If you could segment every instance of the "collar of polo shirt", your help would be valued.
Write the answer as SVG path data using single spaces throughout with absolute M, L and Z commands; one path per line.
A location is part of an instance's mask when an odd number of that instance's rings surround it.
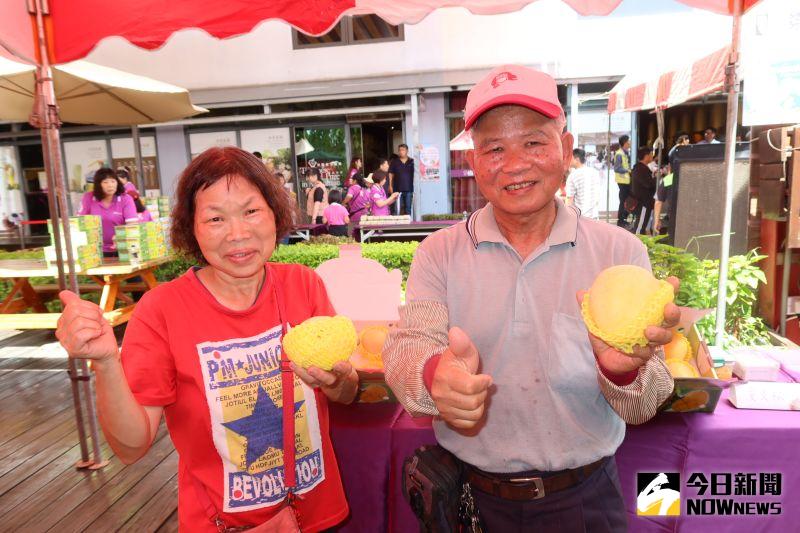
M 493 206 L 489 203 L 483 208 L 473 213 L 467 221 L 467 230 L 476 249 L 481 242 L 492 242 L 510 245 L 499 229 L 494 215 Z M 568 243 L 576 246 L 579 215 L 578 210 L 571 206 L 566 206 L 559 198 L 554 199 L 557 209 L 554 223 L 547 240 L 548 247 Z

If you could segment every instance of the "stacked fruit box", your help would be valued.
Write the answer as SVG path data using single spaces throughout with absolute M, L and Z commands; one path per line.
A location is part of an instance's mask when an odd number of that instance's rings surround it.
M 70 217 L 70 231 L 72 254 L 77 266 L 77 271 L 83 271 L 100 265 L 102 261 L 102 228 L 100 216 L 86 215 L 82 216 Z M 50 236 L 51 245 L 44 248 L 45 258 L 50 267 L 56 266 L 57 260 L 55 241 L 53 234 L 52 222 L 48 220 L 48 228 Z M 62 234 L 62 245 L 61 250 L 62 260 L 66 260 L 67 250 Z
M 121 225 L 115 228 L 116 243 L 120 261 L 133 264 L 137 264 L 161 257 L 167 254 L 161 222 L 146 222 L 144 223 Z
M 158 206 L 158 210 L 159 214 L 156 218 L 164 218 L 170 216 L 170 200 L 168 196 L 159 196 L 157 200 Z

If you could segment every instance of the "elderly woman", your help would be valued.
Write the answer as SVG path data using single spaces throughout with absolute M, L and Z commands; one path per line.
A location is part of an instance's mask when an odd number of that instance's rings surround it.
M 79 215 L 97 215 L 101 217 L 103 238 L 103 252 L 106 257 L 116 256 L 116 247 L 114 241 L 115 227 L 127 223 L 135 223 L 139 221 L 135 204 L 133 198 L 126 193 L 123 184 L 118 178 L 114 170 L 107 168 L 99 168 L 93 178 L 93 190 L 84 194 Z
M 145 294 L 129 322 L 120 354 L 110 325 L 103 320 L 100 308 L 64 290 L 60 296 L 65 305 L 56 334 L 71 357 L 90 359 L 95 370 L 98 411 L 106 439 L 123 462 L 132 463 L 143 457 L 152 443 L 163 414 L 179 456 L 179 516 L 181 531 L 213 532 L 220 530 L 263 526 L 281 512 L 286 498 L 282 415 L 281 344 L 283 325 L 293 326 L 312 316 L 335 314 L 321 279 L 311 269 L 298 265 L 267 263 L 278 239 L 290 230 L 293 209 L 288 197 L 256 157 L 237 148 L 211 148 L 192 161 L 179 178 L 171 239 L 178 250 L 197 259 L 201 265 Z M 328 430 L 328 401 L 350 403 L 356 395 L 358 377 L 349 363 L 339 362 L 330 372 L 293 367 L 293 404 L 295 423 L 296 498 L 292 504 L 304 531 L 320 531 L 336 525 L 349 514 Z

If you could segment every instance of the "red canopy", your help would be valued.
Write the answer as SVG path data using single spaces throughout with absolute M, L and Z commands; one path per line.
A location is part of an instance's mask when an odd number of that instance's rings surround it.
M 725 82 L 725 72 L 730 52 L 730 45 L 683 66 L 647 80 L 631 81 L 627 77 L 622 80 L 610 92 L 608 104 L 608 112 L 633 111 L 649 109 L 661 109 L 673 106 L 703 95 L 722 90 Z
M 50 62 L 56 64 L 83 58 L 103 39 L 110 36 L 121 36 L 137 46 L 150 49 L 161 47 L 174 32 L 188 28 L 199 28 L 220 39 L 247 33 L 263 21 L 271 19 L 283 20 L 304 33 L 315 35 L 325 34 L 343 15 L 374 13 L 393 24 L 418 22 L 433 10 L 442 7 L 463 7 L 477 14 L 494 14 L 516 11 L 536 0 L 417 0 L 410 2 L 391 0 L 270 0 L 119 0 L 49 0 L 50 15 L 46 19 Z M 35 22 L 27 10 L 28 0 L 0 0 L 0 46 L 18 58 L 33 63 L 37 62 L 38 53 L 34 31 Z M 622 0 L 562 0 L 582 15 L 608 15 Z M 685 4 L 723 14 L 731 13 L 731 0 L 678 0 Z M 759 1 L 744 0 L 745 10 Z

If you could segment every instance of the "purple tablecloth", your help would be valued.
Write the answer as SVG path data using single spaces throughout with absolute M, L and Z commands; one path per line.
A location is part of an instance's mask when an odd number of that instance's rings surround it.
M 774 531 L 779 532 L 800 531 L 800 494 L 800 469 L 797 465 L 797 444 L 800 440 L 800 415 L 796 412 L 738 410 L 729 403 L 725 391 L 714 414 L 690 414 L 662 413 L 647 424 L 628 427 L 626 437 L 616 456 L 623 492 L 628 510 L 630 530 L 636 532 L 697 531 L 732 532 Z M 416 522 L 401 494 L 399 473 L 404 459 L 419 446 L 435 442 L 429 418 L 413 419 L 395 404 L 331 406 L 331 431 L 352 515 L 341 530 L 349 532 L 417 532 Z M 683 484 L 691 472 L 720 473 L 779 472 L 783 474 L 780 516 L 758 517 L 683 516 L 676 518 L 636 517 L 636 472 L 681 472 Z

